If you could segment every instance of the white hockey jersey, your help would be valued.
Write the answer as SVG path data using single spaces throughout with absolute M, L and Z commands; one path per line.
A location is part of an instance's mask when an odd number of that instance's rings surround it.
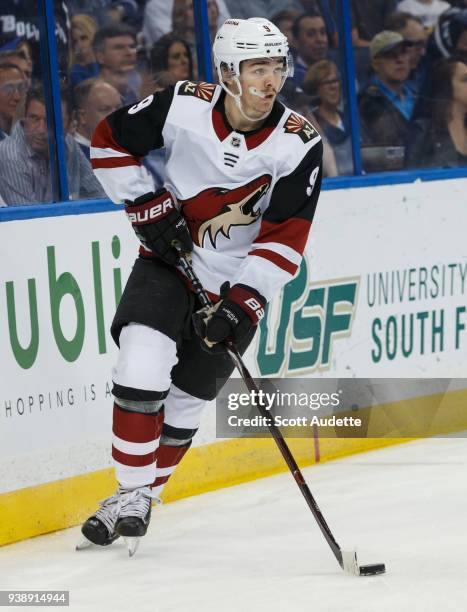
M 204 287 L 212 294 L 218 294 L 221 284 L 227 280 L 253 287 L 269 301 L 294 275 L 300 264 L 320 191 L 322 172 L 322 143 L 318 132 L 302 117 L 277 101 L 262 127 L 252 132 L 236 132 L 229 124 L 224 111 L 225 93 L 219 85 L 183 81 L 168 89 L 149 96 L 135 105 L 117 110 L 98 125 L 92 140 L 91 159 L 94 171 L 109 197 L 116 203 L 133 199 L 154 190 L 154 181 L 140 161 L 149 151 L 164 146 L 166 153 L 166 188 L 176 196 L 194 241 L 193 266 Z M 142 256 L 152 256 L 143 247 Z

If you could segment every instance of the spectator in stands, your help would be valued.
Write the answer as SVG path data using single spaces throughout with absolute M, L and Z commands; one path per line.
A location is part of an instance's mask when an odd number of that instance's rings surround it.
M 11 132 L 14 123 L 17 118 L 18 108 L 27 89 L 27 83 L 23 74 L 17 66 L 11 63 L 0 64 L 0 141 L 6 138 Z
M 353 172 L 352 151 L 351 146 L 350 131 L 347 120 L 341 109 L 342 97 L 342 85 L 336 64 L 329 60 L 321 60 L 310 67 L 304 79 L 302 88 L 305 93 L 313 97 L 315 103 L 311 109 L 320 127 L 320 135 L 324 134 L 334 153 L 338 174 L 349 174 Z
M 193 64 L 191 50 L 187 43 L 181 38 L 172 34 L 166 34 L 158 42 L 153 45 L 150 54 L 150 61 L 152 72 L 157 73 L 163 72 L 167 73 L 171 84 L 173 84 L 180 80 L 193 80 Z
M 73 89 L 83 80 L 97 76 L 100 70 L 99 65 L 96 60 L 93 47 L 94 38 L 98 28 L 96 23 L 93 18 L 85 14 L 77 14 L 72 17 L 71 22 L 71 32 L 72 48 L 71 59 L 70 84 Z
M 390 14 L 396 10 L 397 0 L 351 0 L 351 7 L 353 22 L 356 27 L 352 31 L 354 47 L 369 47 L 371 41 L 376 34 L 384 30 L 385 23 Z
M 438 59 L 455 56 L 467 61 L 467 8 L 462 9 L 454 8 L 445 12 L 441 15 L 429 40 L 428 45 L 428 54 L 433 62 Z
M 292 27 L 293 41 L 293 45 L 296 51 L 296 55 L 294 63 L 294 72 L 293 81 L 296 87 L 300 87 L 308 69 L 312 64 L 327 57 L 329 48 L 327 31 L 323 17 L 318 13 L 307 13 L 298 17 L 294 22 Z
M 41 61 L 39 36 L 40 26 L 40 19 L 36 0 L 0 0 L 0 50 L 26 49 L 33 61 L 33 65 L 29 68 L 34 70 L 33 76 L 37 81 L 41 79 L 42 66 Z M 59 75 L 62 80 L 67 79 L 69 67 L 69 13 L 67 5 L 68 0 L 54 0 L 52 4 L 54 11 L 55 35 L 57 50 L 57 57 L 59 68 Z
M 12 64 L 16 66 L 22 73 L 26 81 L 28 89 L 30 87 L 32 78 L 32 64 L 27 58 L 27 56 L 23 49 L 17 48 L 13 50 L 0 52 L 0 64 Z
M 143 29 L 143 36 L 148 47 L 161 38 L 165 34 L 175 31 L 180 35 L 187 39 L 187 31 L 182 24 L 181 32 L 178 24 L 186 19 L 184 15 L 188 5 L 188 17 L 193 24 L 193 17 L 191 9 L 192 2 L 183 0 L 148 0 L 145 6 L 144 12 Z M 208 0 L 208 17 L 211 31 L 215 32 L 230 15 L 229 11 L 224 0 Z M 175 10 L 175 24 L 173 21 L 173 14 Z
M 27 92 L 25 118 L 16 123 L 9 138 L 0 143 L 0 196 L 9 205 L 25 205 L 33 203 L 51 202 L 52 197 L 46 112 L 43 93 L 40 88 L 33 88 Z M 92 172 L 90 165 L 72 137 L 68 136 L 66 140 L 66 153 L 70 196 L 83 198 L 102 197 L 102 191 Z M 62 109 L 65 131 L 68 119 L 66 103 Z
M 189 46 L 193 60 L 194 70 L 197 74 L 197 63 L 196 44 L 195 27 L 193 5 L 192 0 L 173 0 L 172 23 L 172 33 L 185 40 Z M 211 40 L 213 42 L 218 28 L 219 18 L 219 10 L 217 0 L 207 0 L 208 17 L 208 21 Z
M 99 78 L 91 78 L 83 81 L 74 89 L 73 93 L 75 112 L 76 129 L 73 136 L 88 159 L 90 158 L 90 145 L 91 137 L 99 122 L 111 113 L 118 109 L 121 105 L 121 97 L 119 93 L 113 86 Z
M 144 0 L 67 0 L 71 15 L 84 14 L 91 16 L 97 23 L 98 27 L 102 27 L 118 23 L 123 23 L 138 30 L 141 29 Z
M 155 92 L 156 91 L 160 91 L 169 87 L 172 83 L 172 78 L 170 74 L 165 71 L 159 72 L 154 72 L 148 71 L 148 73 L 143 75 L 143 80 L 142 85 L 140 91 L 140 96 L 142 99 Z
M 135 69 L 136 63 L 136 37 L 134 31 L 126 25 L 118 24 L 102 28 L 96 32 L 93 45 L 96 59 L 100 67 L 99 77 L 114 86 L 119 92 L 122 98 L 122 104 L 126 105 L 136 102 L 139 98 L 138 93 L 141 82 L 141 78 Z
M 289 47 L 293 47 L 293 40 L 292 27 L 295 20 L 299 17 L 301 13 L 297 11 L 288 9 L 290 10 L 283 10 L 272 16 L 271 20 L 281 31 L 288 39 Z
M 361 124 L 362 146 L 362 159 L 366 170 L 370 171 L 379 170 L 400 169 L 403 165 L 408 127 L 413 111 L 415 99 L 413 94 L 406 82 L 410 72 L 408 45 L 401 34 L 390 31 L 383 31 L 374 37 L 370 46 L 370 55 L 373 69 L 375 74 L 370 85 L 359 97 L 359 111 Z
M 33 57 L 31 47 L 27 40 L 23 39 L 19 43 L 16 48 L 17 53 L 17 57 L 22 60 L 20 68 L 26 76 L 28 82 L 28 86 L 30 86 L 32 81 L 33 73 Z
M 432 29 L 436 24 L 440 15 L 445 11 L 451 8 L 450 4 L 444 0 L 401 0 L 397 6 L 397 10 L 400 11 L 409 13 L 419 18 L 426 29 Z
M 330 45 L 336 47 L 338 46 L 338 23 L 341 18 L 340 9 L 341 0 L 301 0 L 301 3 L 306 13 L 313 12 L 317 12 L 322 15 L 325 22 Z
M 81 199 L 103 198 L 107 196 L 92 171 L 91 164 L 70 132 L 70 128 L 72 123 L 72 108 L 70 96 L 68 90 L 64 89 L 61 93 L 61 105 L 63 124 L 63 128 L 65 136 L 65 149 L 67 169 L 69 196 L 70 200 Z
M 232 17 L 236 18 L 247 19 L 251 17 L 263 17 L 269 19 L 280 11 L 288 9 L 297 11 L 299 13 L 303 13 L 304 9 L 300 0 L 226 0 L 227 7 Z
M 427 35 L 427 31 L 422 25 L 420 19 L 404 12 L 394 12 L 388 19 L 386 23 L 386 29 L 392 31 L 399 32 L 410 45 L 409 50 L 410 74 L 408 84 L 417 96 L 423 88 L 427 75 L 428 64 L 426 60 Z
M 436 96 L 431 105 L 431 115 L 427 118 L 416 121 L 413 127 L 407 154 L 407 167 L 454 167 L 467 166 L 467 65 L 453 58 L 442 60 L 435 65 L 433 72 L 433 80 L 437 83 Z

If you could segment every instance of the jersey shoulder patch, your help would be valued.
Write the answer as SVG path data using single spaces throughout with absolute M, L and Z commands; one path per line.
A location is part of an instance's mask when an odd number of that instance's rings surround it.
M 312 124 L 308 122 L 305 118 L 293 112 L 291 112 L 286 121 L 284 125 L 284 129 L 285 133 L 295 134 L 300 137 L 303 143 L 306 144 L 319 135 L 317 131 Z
M 178 91 L 178 95 L 191 96 L 196 97 L 200 99 L 210 103 L 212 101 L 217 85 L 205 82 L 196 83 L 189 81 L 185 81 L 180 84 Z

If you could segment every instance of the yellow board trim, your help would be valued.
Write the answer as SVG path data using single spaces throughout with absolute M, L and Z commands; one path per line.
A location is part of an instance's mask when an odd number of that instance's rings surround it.
M 115 491 L 116 485 L 114 470 L 110 468 L 0 495 L 0 546 L 35 536 L 80 524 L 86 517 L 96 509 L 97 502 Z M 438 434 L 446 434 L 467 429 L 467 390 L 453 392 L 391 403 L 359 411 L 358 415 L 366 419 L 367 435 L 387 437 L 359 438 L 340 438 L 331 430 L 325 432 L 329 437 L 319 437 L 319 453 L 321 462 L 412 440 L 422 432 L 426 437 Z M 168 502 L 286 471 L 285 463 L 272 439 L 233 439 L 190 449 L 164 490 L 163 501 Z M 313 438 L 294 438 L 287 441 L 298 464 L 302 467 L 312 465 L 315 461 L 315 447 Z

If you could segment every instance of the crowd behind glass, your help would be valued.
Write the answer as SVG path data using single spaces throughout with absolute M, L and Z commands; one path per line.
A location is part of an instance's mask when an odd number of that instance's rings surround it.
M 365 173 L 429 167 L 449 168 L 467 165 L 467 0 L 350 0 L 362 167 Z M 90 136 L 101 119 L 119 107 L 133 103 L 180 80 L 197 80 L 193 0 L 55 0 L 55 17 L 64 140 L 70 200 L 105 197 L 89 166 Z M 342 77 L 345 63 L 339 38 L 340 0 L 207 0 L 211 39 L 226 18 L 261 16 L 270 19 L 286 34 L 294 57 L 295 72 L 283 88 L 279 99 L 311 121 L 319 129 L 325 144 L 325 177 L 353 174 L 353 163 L 348 108 Z M 44 95 L 36 5 L 35 0 L 3 0 L 0 12 L 0 206 L 52 202 L 52 192 L 49 163 L 48 125 Z M 164 150 L 153 151 L 144 161 L 158 184 L 164 182 Z

